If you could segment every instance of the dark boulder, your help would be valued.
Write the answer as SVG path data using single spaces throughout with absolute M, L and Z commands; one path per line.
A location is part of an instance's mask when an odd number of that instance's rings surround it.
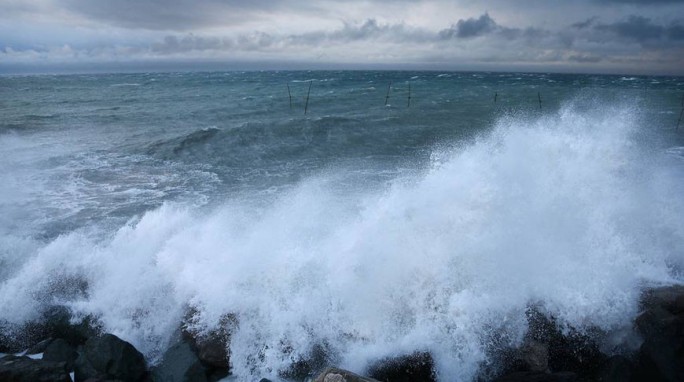
M 633 378 L 633 364 L 630 359 L 620 355 L 614 355 L 608 359 L 601 369 L 598 374 L 597 381 L 604 382 L 622 382 L 631 381 Z
M 78 354 L 74 348 L 66 341 L 62 339 L 57 339 L 50 342 L 44 351 L 43 359 L 47 361 L 60 362 L 65 362 L 68 370 L 73 370 L 75 362 L 78 357 Z
M 134 382 L 142 380 L 146 374 L 146 365 L 143 355 L 130 344 L 111 334 L 106 334 L 102 336 L 90 338 L 85 344 L 75 364 L 75 378 L 77 382 L 84 381 L 90 378 L 113 379 L 117 379 Z
M 335 363 L 334 353 L 327 343 L 320 343 L 312 346 L 307 355 L 302 357 L 295 358 L 292 354 L 294 350 L 291 345 L 284 345 L 280 350 L 285 354 L 289 355 L 293 361 L 287 368 L 279 371 L 280 377 L 290 380 L 306 380 L 316 375 L 328 365 Z
M 44 340 L 43 340 L 32 346 L 28 349 L 27 350 L 25 354 L 30 355 L 44 353 L 46 349 L 54 340 L 55 339 L 49 338 Z
M 392 358 L 384 359 L 372 365 L 368 371 L 368 375 L 373 378 L 383 382 L 432 382 L 436 380 L 436 376 L 434 370 L 434 363 L 431 355 L 427 352 L 418 352 L 413 354 Z
M 520 372 L 516 372 L 504 375 L 494 380 L 494 382 L 574 382 L 580 380 L 576 374 L 571 372 L 565 372 L 551 373 L 528 371 L 524 371 Z
M 54 305 L 45 309 L 36 320 L 30 321 L 20 325 L 0 321 L 0 352 L 15 353 L 31 348 L 48 339 L 60 338 L 66 340 L 71 346 L 78 346 L 84 344 L 87 339 L 98 334 L 101 329 L 97 320 L 90 316 L 74 321 L 70 310 L 66 307 L 59 305 Z
M 191 345 L 200 360 L 206 365 L 211 368 L 229 370 L 229 355 L 228 351 L 230 340 L 230 334 L 237 324 L 237 318 L 233 315 L 224 315 L 221 319 L 218 327 L 207 332 L 202 332 L 194 330 L 190 324 L 194 320 L 195 310 L 190 309 L 185 318 L 181 328 L 182 339 Z
M 319 374 L 314 380 L 314 382 L 378 382 L 377 380 L 361 376 L 346 370 L 341 369 L 333 367 L 329 367 Z
M 51 362 L 44 360 L 36 360 L 23 356 L 21 357 L 10 355 L 0 358 L 0 381 L 9 382 L 71 382 L 71 380 L 65 363 L 61 362 Z
M 647 291 L 642 298 L 642 313 L 636 318 L 636 326 L 644 340 L 639 350 L 636 374 L 638 379 L 656 381 L 684 381 L 684 286 L 672 286 L 668 287 L 658 288 Z
M 527 371 L 538 372 L 547 371 L 542 369 L 545 360 L 549 371 L 554 373 L 561 372 L 571 372 L 583 377 L 594 376 L 609 357 L 600 351 L 597 340 L 604 334 L 597 330 L 580 332 L 572 328 L 568 328 L 564 333 L 554 318 L 543 314 L 535 309 L 529 309 L 527 313 L 529 329 L 525 344 L 535 343 L 535 348 L 523 349 L 528 367 Z
M 193 351 L 189 344 L 183 342 L 179 342 L 167 350 L 164 354 L 161 363 L 152 370 L 152 380 L 160 382 L 207 382 L 207 375 L 208 371 L 203 365 L 197 356 Z

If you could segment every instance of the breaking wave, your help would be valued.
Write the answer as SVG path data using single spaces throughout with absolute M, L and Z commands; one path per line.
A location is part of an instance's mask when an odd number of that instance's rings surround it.
M 171 203 L 138 217 L 112 233 L 83 229 L 61 236 L 44 245 L 24 244 L 23 259 L 0 285 L 1 320 L 16 324 L 35 318 L 47 305 L 64 304 L 80 315 L 96 314 L 106 330 L 131 342 L 153 360 L 160 355 L 189 307 L 196 312 L 193 322 L 200 328 L 212 329 L 227 314 L 236 314 L 238 324 L 232 331 L 230 347 L 233 373 L 243 380 L 274 376 L 297 360 L 309 357 L 312 349 L 322 346 L 330 362 L 361 373 L 374 360 L 423 350 L 432 353 L 440 380 L 472 380 L 487 359 L 488 339 L 495 333 L 504 333 L 511 344 L 521 341 L 528 326 L 524 310 L 532 304 L 564 325 L 581 331 L 593 327 L 608 332 L 622 329 L 637 314 L 637 300 L 643 286 L 680 281 L 684 258 L 684 177 L 670 155 L 645 147 L 639 109 L 627 106 L 605 106 L 599 111 L 588 111 L 569 105 L 551 116 L 503 116 L 490 131 L 471 143 L 434 151 L 432 165 L 419 175 L 397 180 L 383 188 L 358 183 L 356 192 L 336 192 L 332 180 L 341 169 L 319 173 L 257 208 L 248 198 L 233 197 L 219 207 L 195 208 Z M 181 147 L 210 140 L 217 130 L 195 131 L 178 143 Z M 74 280 L 78 288 L 64 287 L 60 280 Z M 4 262 L 13 254 L 2 252 Z

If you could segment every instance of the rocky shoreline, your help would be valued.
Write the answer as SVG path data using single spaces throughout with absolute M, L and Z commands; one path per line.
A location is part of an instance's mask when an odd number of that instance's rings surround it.
M 207 334 L 194 333 L 182 324 L 174 342 L 156 366 L 150 367 L 141 353 L 130 344 L 111 334 L 103 333 L 94 320 L 87 318 L 78 324 L 71 324 L 69 311 L 63 307 L 54 307 L 46 312 L 41 321 L 24 325 L 20 341 L 8 335 L 0 322 L 0 381 L 74 381 L 78 382 L 119 381 L 145 382 L 170 381 L 214 382 L 230 376 L 228 346 L 230 332 L 218 330 Z M 633 324 L 642 341 L 636 351 L 606 356 L 589 336 L 560 330 L 554 321 L 530 308 L 528 316 L 530 329 L 522 347 L 495 349 L 491 355 L 497 367 L 483 369 L 478 381 L 514 382 L 519 381 L 645 381 L 684 381 L 684 285 L 648 289 L 642 296 L 641 311 Z M 371 366 L 364 377 L 326 364 L 325 358 L 298 361 L 289 369 L 280 373 L 283 380 L 326 382 L 373 382 L 435 381 L 433 362 L 429 353 L 416 353 L 397 358 L 383 360 Z M 260 382 L 270 381 L 264 377 Z

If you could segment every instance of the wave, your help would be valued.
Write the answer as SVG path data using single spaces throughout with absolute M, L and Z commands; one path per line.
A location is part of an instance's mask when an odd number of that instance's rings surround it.
M 48 304 L 58 302 L 83 315 L 97 315 L 106 330 L 133 343 L 153 360 L 162 352 L 189 306 L 197 313 L 193 320 L 206 329 L 217 326 L 225 314 L 236 314 L 239 324 L 231 338 L 231 361 L 235 375 L 242 380 L 274 376 L 321 343 L 340 367 L 362 372 L 373 360 L 420 350 L 432 353 L 440 380 L 473 380 L 487 356 L 489 338 L 502 332 L 510 343 L 520 342 L 528 326 L 524 310 L 532 304 L 564 325 L 581 330 L 592 328 L 608 331 L 623 328 L 637 313 L 637 299 L 644 285 L 680 281 L 684 262 L 684 205 L 680 197 L 684 183 L 668 164 L 669 157 L 641 147 L 639 110 L 629 107 L 605 105 L 599 111 L 581 110 L 570 105 L 551 115 L 539 117 L 509 116 L 501 118 L 490 132 L 471 143 L 434 151 L 432 164 L 419 176 L 398 180 L 386 188 L 368 187 L 359 181 L 354 192 L 339 192 L 331 187 L 335 170 L 312 177 L 280 195 L 265 207 L 256 208 L 237 197 L 212 210 L 167 204 L 105 235 L 82 230 L 62 236 L 34 250 L 0 286 L 0 320 L 16 323 L 31 319 Z M 176 146 L 209 140 L 216 130 L 202 130 L 178 139 Z M 78 280 L 77 288 L 53 290 L 60 280 Z
M 220 129 L 216 127 L 205 127 L 181 136 L 156 142 L 148 146 L 148 153 L 153 154 L 160 153 L 168 159 L 174 157 L 199 145 L 202 145 L 208 142 L 220 132 Z

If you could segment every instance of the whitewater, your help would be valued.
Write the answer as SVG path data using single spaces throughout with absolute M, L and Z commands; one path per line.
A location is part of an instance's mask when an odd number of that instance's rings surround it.
M 133 343 L 152 363 L 157 362 L 189 311 L 194 329 L 207 332 L 229 321 L 231 373 L 239 379 L 276 378 L 295 362 L 322 350 L 328 363 L 361 373 L 376 360 L 425 351 L 432 355 L 439 381 L 471 381 L 491 360 L 495 340 L 519 346 L 528 328 L 527 311 L 532 306 L 565 328 L 602 335 L 598 339 L 608 354 L 629 347 L 640 294 L 646 287 L 684 283 L 684 128 L 674 129 L 684 82 L 681 78 L 598 76 L 415 72 L 250 72 L 242 73 L 156 73 L 120 75 L 0 77 L 0 151 L 4 159 L 0 166 L 0 327 L 10 334 L 55 304 L 68 307 L 76 317 L 95 316 L 105 330 Z M 306 116 L 301 108 L 307 80 L 313 82 L 313 96 Z M 286 83 L 299 92 L 293 110 L 287 101 Z M 383 103 L 389 81 L 393 83 L 390 106 Z M 409 80 L 414 92 L 410 108 L 405 99 Z

